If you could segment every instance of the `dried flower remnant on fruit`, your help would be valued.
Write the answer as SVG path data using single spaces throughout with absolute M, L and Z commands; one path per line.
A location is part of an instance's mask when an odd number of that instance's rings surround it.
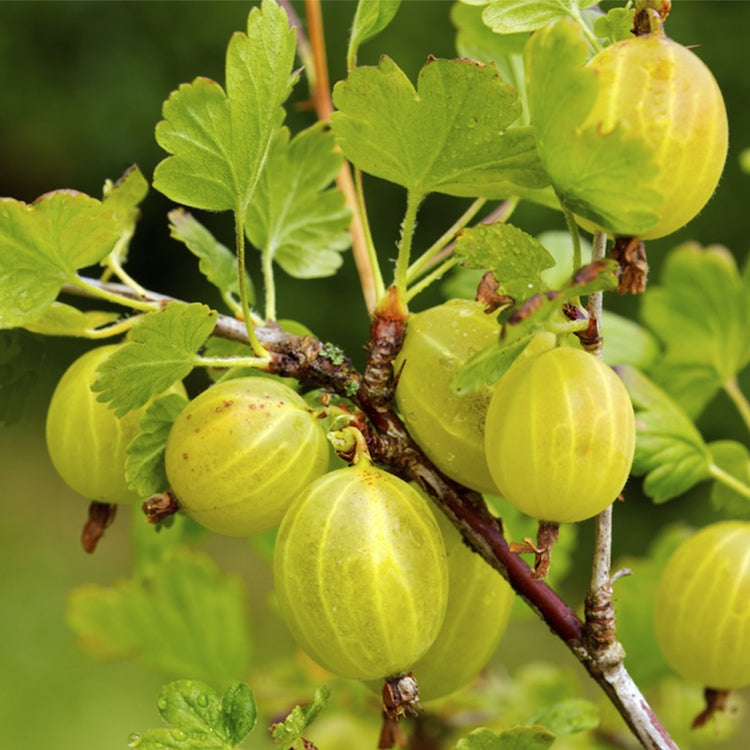
M 419 701 L 419 688 L 412 672 L 388 679 L 384 682 L 382 690 L 383 722 L 378 748 L 392 748 L 394 744 L 404 747 L 408 744 L 406 737 L 398 726 L 398 720 L 407 714 L 415 717 L 421 709 Z
M 142 509 L 148 523 L 154 524 L 158 524 L 177 513 L 179 509 L 179 505 L 176 500 L 170 492 L 161 492 L 153 495 L 142 503 Z
M 89 506 L 87 519 L 84 524 L 81 536 L 81 541 L 83 548 L 87 553 L 91 554 L 96 550 L 98 543 L 104 535 L 105 531 L 115 520 L 117 509 L 117 505 L 113 503 L 105 503 L 96 501 L 92 501 Z

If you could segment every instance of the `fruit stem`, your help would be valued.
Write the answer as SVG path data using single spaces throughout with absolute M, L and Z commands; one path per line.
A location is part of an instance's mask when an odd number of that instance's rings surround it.
M 719 467 L 714 463 L 709 464 L 709 474 L 717 481 L 722 483 L 744 498 L 750 500 L 750 486 Z
M 84 296 L 90 296 L 103 299 L 118 305 L 145 312 L 158 310 L 160 305 L 152 299 L 143 299 L 145 295 L 133 291 L 131 287 L 119 287 L 123 289 L 129 289 L 127 293 L 120 293 L 116 287 L 106 282 L 98 282 L 88 278 L 75 275 L 72 281 L 71 288 L 66 285 L 65 290 L 74 293 L 76 288 L 81 289 Z
M 456 257 L 450 257 L 430 273 L 422 278 L 420 281 L 409 288 L 405 296 L 407 303 L 429 286 L 440 278 L 457 263 Z
M 748 430 L 750 430 L 750 403 L 743 392 L 740 388 L 736 377 L 732 377 L 724 384 L 723 388 L 736 407 Z
M 237 272 L 242 314 L 249 343 L 254 353 L 259 357 L 268 358 L 268 353 L 260 343 L 255 333 L 255 328 L 249 304 L 245 260 L 245 247 L 244 214 L 239 205 L 235 210 L 235 246 L 237 262 Z M 266 294 L 268 295 L 268 287 L 266 279 Z
M 558 196 L 560 204 L 566 224 L 568 230 L 571 237 L 573 251 L 572 266 L 574 273 L 582 266 L 582 250 L 581 246 L 580 233 L 574 214 L 567 206 L 562 198 Z
M 475 200 L 463 214 L 407 269 L 407 282 L 411 282 L 431 266 L 438 262 L 435 258 L 450 242 L 474 217 L 486 202 L 486 199 L 480 198 Z
M 394 275 L 394 285 L 400 298 L 405 298 L 408 278 L 408 271 L 414 234 L 416 226 L 416 218 L 419 207 L 424 197 L 423 193 L 408 189 L 406 210 L 401 227 L 401 236 L 398 249 L 398 253 Z

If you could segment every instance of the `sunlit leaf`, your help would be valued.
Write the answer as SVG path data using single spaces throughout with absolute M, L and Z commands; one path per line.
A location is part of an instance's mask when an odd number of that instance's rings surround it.
M 599 38 L 606 39 L 611 43 L 633 38 L 633 30 L 635 11 L 634 7 L 617 7 L 611 9 L 604 15 L 598 18 L 594 24 L 594 32 Z
M 606 262 L 599 265 L 589 265 L 590 272 L 577 275 L 569 284 L 558 290 L 536 294 L 503 314 L 506 318 L 499 340 L 484 348 L 472 356 L 452 380 L 451 387 L 458 393 L 465 393 L 497 381 L 536 334 L 548 328 L 553 319 L 561 317 L 561 308 L 571 300 L 598 291 L 615 288 L 617 284 L 615 263 Z
M 137 165 L 132 165 L 120 179 L 113 183 L 110 179 L 105 182 L 103 202 L 114 214 L 120 226 L 122 234 L 131 235 L 134 231 L 136 223 L 140 215 L 138 205 L 145 199 L 149 188 L 148 183 Z
M 67 304 L 58 302 L 53 302 L 40 317 L 22 326 L 31 332 L 54 336 L 86 336 L 103 326 L 115 321 L 120 317 L 117 313 L 101 311 L 82 311 L 77 308 Z
M 711 458 L 708 448 L 690 418 L 669 395 L 637 370 L 629 366 L 624 366 L 617 369 L 630 394 L 636 413 L 636 448 L 632 474 L 645 475 L 644 488 L 645 493 L 659 503 L 678 497 L 698 483 L 710 478 L 709 469 Z
M 496 67 L 467 60 L 430 59 L 420 72 L 416 91 L 402 70 L 390 58 L 382 57 L 378 66 L 357 68 L 334 88 L 334 102 L 338 109 L 331 119 L 336 138 L 346 157 L 365 172 L 401 185 L 421 196 L 434 191 L 457 196 L 507 197 L 516 194 L 518 188 L 540 188 L 548 184 L 536 154 L 534 135 L 529 127 L 509 128 L 521 115 L 521 106 L 516 90 L 501 80 Z
M 496 222 L 488 225 L 481 224 L 463 231 L 457 240 L 455 252 L 457 258 L 466 268 L 479 268 L 492 271 L 499 284 L 498 293 L 509 295 L 517 300 L 523 300 L 545 289 L 540 273 L 554 265 L 554 259 L 539 241 L 513 225 L 501 222 Z
M 272 729 L 272 736 L 279 746 L 285 748 L 293 746 L 302 736 L 304 732 L 325 706 L 330 695 L 330 689 L 326 686 L 322 686 L 315 691 L 313 700 L 303 707 L 298 705 L 294 707 L 284 720 L 275 724 Z
M 188 402 L 182 395 L 173 393 L 157 399 L 147 408 L 140 421 L 140 431 L 127 447 L 126 478 L 129 484 L 136 490 L 140 497 L 146 498 L 158 492 L 166 491 L 169 487 L 164 466 L 164 452 L 168 435 L 174 420 Z
M 199 259 L 199 268 L 208 281 L 221 291 L 239 294 L 239 290 L 236 255 L 213 236 L 210 231 L 189 213 L 183 209 L 175 209 L 168 214 L 171 237 L 180 241 Z M 246 284 L 250 294 L 249 298 L 252 303 L 252 291 L 253 287 L 249 275 L 246 274 Z
M 163 119 L 156 127 L 156 140 L 170 155 L 156 166 L 153 186 L 175 202 L 201 209 L 245 211 L 253 193 L 273 138 L 285 115 L 282 105 L 289 95 L 295 79 L 292 71 L 295 49 L 295 35 L 282 8 L 271 0 L 264 0 L 261 6 L 253 8 L 249 14 L 246 33 L 235 33 L 229 43 L 226 59 L 226 93 L 218 83 L 206 78 L 197 78 L 193 83 L 181 85 L 163 105 Z
M 598 0 L 489 0 L 488 4 L 483 13 L 483 18 L 486 24 L 495 32 L 499 34 L 508 34 L 533 31 L 562 18 L 569 17 L 580 17 L 580 11 L 593 6 L 597 4 Z
M 523 50 L 529 37 L 527 33 L 500 35 L 489 29 L 482 19 L 483 8 L 458 2 L 451 8 L 451 20 L 457 29 L 456 47 L 460 56 L 478 60 L 485 63 L 494 62 L 497 66 L 504 81 L 511 84 L 521 93 L 525 87 L 523 72 Z
M 11 328 L 24 325 L 38 319 L 57 297 L 63 285 L 76 280 L 76 272 L 81 268 L 99 263 L 111 250 L 120 233 L 118 223 L 110 209 L 99 201 L 84 194 L 68 190 L 62 190 L 43 195 L 30 205 L 10 198 L 0 198 L 0 328 Z
M 105 402 L 120 416 L 145 404 L 151 397 L 161 394 L 175 382 L 187 376 L 194 366 L 195 355 L 213 330 L 216 322 L 216 312 L 199 303 L 187 304 L 179 302 L 171 302 L 162 310 L 148 314 L 135 326 L 128 341 L 101 364 L 97 371 L 97 380 L 91 389 L 98 393 L 98 400 Z
M 301 132 L 290 141 L 288 129 L 282 127 L 274 140 L 253 200 L 246 213 L 246 232 L 251 242 L 274 260 L 289 274 L 298 278 L 330 277 L 342 264 L 341 252 L 350 246 L 349 225 L 352 218 L 343 194 L 331 185 L 343 164 L 343 156 L 336 150 L 333 136 L 321 123 Z
M 351 63 L 355 61 L 360 45 L 377 35 L 387 27 L 393 19 L 401 3 L 401 0 L 359 0 L 350 34 L 347 58 Z
M 257 711 L 252 691 L 243 683 L 236 683 L 229 686 L 221 698 L 213 688 L 201 681 L 184 679 L 173 682 L 164 686 L 157 701 L 157 708 L 168 726 L 131 735 L 129 747 L 141 750 L 231 750 L 254 728 L 257 718 Z

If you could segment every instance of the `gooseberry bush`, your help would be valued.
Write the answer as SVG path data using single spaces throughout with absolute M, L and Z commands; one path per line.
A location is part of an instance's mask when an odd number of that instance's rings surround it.
M 82 544 L 88 553 L 107 543 L 107 528 L 132 508 L 134 576 L 111 586 L 82 586 L 69 596 L 67 619 L 85 651 L 109 659 L 136 659 L 170 678 L 156 702 L 165 726 L 135 731 L 122 744 L 147 750 L 249 747 L 390 747 L 484 749 L 693 747 L 740 732 L 743 689 L 750 686 L 750 406 L 738 378 L 750 363 L 750 272 L 724 247 L 682 243 L 659 259 L 659 277 L 648 279 L 647 245 L 686 226 L 713 197 L 727 159 L 728 123 L 722 93 L 700 53 L 669 38 L 670 0 L 638 0 L 604 11 L 588 0 L 466 0 L 452 5 L 456 57 L 428 56 L 414 83 L 391 57 L 360 66 L 360 48 L 399 23 L 399 0 L 361 0 L 335 9 L 351 18 L 345 77 L 329 86 L 320 3 L 310 0 L 301 19 L 291 3 L 261 0 L 227 44 L 224 83 L 197 75 L 167 96 L 154 136 L 164 155 L 149 179 L 135 164 L 96 196 L 56 189 L 31 202 L 0 198 L 0 414 L 9 424 L 29 386 L 29 362 L 45 337 L 91 340 L 92 347 L 69 362 L 47 410 L 46 445 L 59 479 L 84 498 Z M 129 272 L 141 208 L 151 188 L 176 205 L 167 216 L 175 254 L 196 261 L 207 285 L 204 300 L 149 288 Z M 370 329 L 352 331 L 366 354 L 319 339 L 304 320 L 286 320 L 279 269 L 296 283 L 335 276 L 359 288 Z M 219 536 L 247 539 L 241 554 L 262 560 L 274 587 L 267 600 L 252 603 L 254 617 L 273 624 L 250 636 L 244 588 L 200 548 Z M 404 207 L 394 249 L 375 245 L 379 218 L 367 196 L 389 182 Z M 548 630 L 514 674 L 502 669 L 504 637 L 539 617 Z M 590 690 L 537 656 L 567 649 L 592 680 Z M 454 208 L 430 239 L 416 223 L 436 194 Z M 308 122 L 294 133 L 285 122 L 305 78 L 311 94 Z M 723 397 L 735 420 L 718 435 L 703 420 Z M 626 519 L 623 561 L 610 560 L 618 515 Z M 523 211 L 530 206 L 552 217 L 558 228 L 543 233 Z M 358 320 L 337 300 L 315 299 L 342 320 Z M 657 511 L 665 503 L 692 509 L 670 524 Z M 637 316 L 609 310 L 625 294 L 637 303 Z M 283 629 L 285 651 L 261 637 Z M 215 228 L 222 219 L 232 240 L 224 244 Z M 345 274 L 347 252 L 357 272 Z

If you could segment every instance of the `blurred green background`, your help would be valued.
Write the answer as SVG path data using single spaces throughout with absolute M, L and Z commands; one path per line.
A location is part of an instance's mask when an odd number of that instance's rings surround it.
M 28 201 L 49 190 L 66 186 L 99 196 L 105 178 L 115 179 L 134 162 L 149 176 L 162 155 L 152 136 L 163 101 L 176 86 L 201 74 L 223 82 L 224 51 L 232 31 L 244 29 L 251 2 L 0 2 L 0 194 Z M 129 732 L 159 725 L 154 703 L 164 677 L 132 663 L 97 664 L 79 650 L 64 621 L 66 598 L 71 588 L 90 582 L 108 584 L 130 573 L 129 519 L 123 514 L 92 558 L 83 554 L 78 541 L 86 505 L 56 478 L 43 445 L 43 417 L 53 386 L 66 365 L 88 344 L 49 340 L 41 343 L 42 363 L 34 373 L 33 395 L 20 423 L 0 428 L 0 495 L 4 509 L 0 537 L 0 730 L 3 748 L 107 749 L 125 747 Z M 676 2 L 667 30 L 682 44 L 695 45 L 724 90 L 730 121 L 730 151 L 724 177 L 713 200 L 685 231 L 648 245 L 654 278 L 664 251 L 684 240 L 726 244 L 742 263 L 748 250 L 746 220 L 750 178 L 738 169 L 738 152 L 750 145 L 750 82 L 744 46 L 750 22 L 750 2 Z M 279 315 L 302 320 L 319 336 L 340 344 L 360 363 L 368 322 L 349 255 L 341 274 L 334 278 L 302 283 L 279 276 Z M 198 273 L 194 259 L 169 237 L 166 214 L 172 206 L 162 195 L 152 191 L 143 206 L 143 216 L 132 249 L 131 273 L 149 288 L 190 299 L 219 304 Z M 359 62 L 373 64 L 381 53 L 389 54 L 413 79 L 428 55 L 455 56 L 449 0 L 405 0 L 392 27 L 363 48 Z M 618 509 L 615 554 L 643 553 L 656 527 L 682 515 L 700 520 L 706 496 L 698 490 L 688 499 L 653 510 L 646 506 Z M 497 662 L 512 671 L 531 658 L 573 666 L 573 658 L 532 619 L 514 626 L 498 651 Z M 403 194 L 391 185 L 368 179 L 368 204 L 375 237 L 384 259 L 392 256 L 403 206 Z M 244 541 L 214 539 L 207 547 L 225 569 L 244 575 L 250 602 L 266 601 L 271 578 Z M 356 4 L 347 0 L 323 1 L 332 82 L 343 77 L 346 36 Z M 433 196 L 422 210 L 417 241 L 430 242 L 458 212 L 452 201 Z M 718 399 L 701 422 L 707 438 L 730 437 L 747 440 L 723 401 Z M 563 226 L 559 216 L 539 208 L 522 208 L 516 215 L 517 224 L 531 233 Z M 581 548 L 565 586 L 574 600 L 585 584 L 586 551 L 591 529 L 583 524 Z M 225 215 L 205 219 L 219 238 L 231 245 L 232 225 Z M 637 299 L 611 299 L 613 309 L 635 315 Z M 293 131 L 309 122 L 309 115 L 294 110 L 287 119 Z M 711 742 L 706 746 L 739 748 L 750 742 L 736 738 L 729 743 Z M 418 308 L 440 299 L 437 289 L 419 299 Z M 260 622 L 256 635 L 279 628 Z M 300 82 L 293 97 L 304 100 L 305 84 Z

